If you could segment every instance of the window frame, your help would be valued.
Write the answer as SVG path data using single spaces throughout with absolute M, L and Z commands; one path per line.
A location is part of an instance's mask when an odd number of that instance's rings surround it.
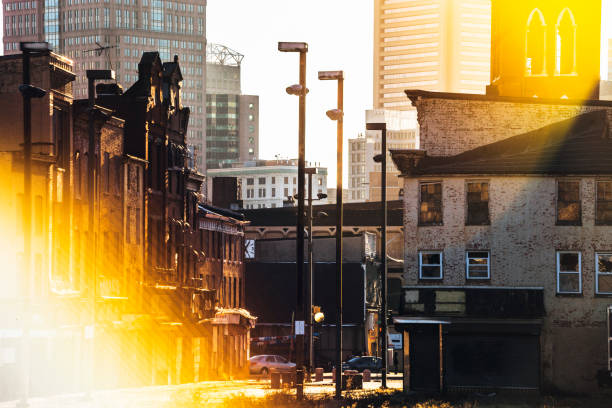
M 563 250 L 557 250 L 556 253 L 556 295 L 582 295 L 583 291 L 582 282 L 582 256 L 581 251 Z M 561 291 L 560 288 L 560 278 L 559 280 L 561 274 L 577 274 L 579 279 L 579 287 L 577 292 L 573 291 Z M 560 271 L 560 254 L 578 254 L 578 271 Z
M 612 179 L 598 179 L 596 180 L 595 181 L 595 218 L 594 222 L 596 226 L 612 226 L 612 221 L 602 221 L 598 219 L 598 206 L 600 201 L 599 198 L 599 188 L 598 190 L 599 183 L 612 183 Z M 606 202 L 610 202 L 608 201 L 603 201 Z
M 569 179 L 557 179 L 555 185 L 556 189 L 555 194 L 556 194 L 555 205 L 555 218 L 557 226 L 582 226 L 582 184 L 580 179 L 575 179 L 571 178 Z M 579 213 L 579 221 L 567 221 L 559 219 L 559 182 L 578 182 L 578 193 Z
M 465 254 L 466 270 L 466 279 L 471 280 L 490 280 L 491 276 L 491 255 L 490 250 L 466 250 Z M 470 268 L 469 259 L 481 259 L 481 257 L 470 257 L 469 254 L 472 253 L 487 253 L 487 277 L 476 277 L 470 276 Z
M 443 204 L 444 200 L 443 196 L 444 192 L 444 185 L 442 181 L 437 181 L 431 180 L 433 181 L 419 181 L 418 188 L 419 193 L 419 197 L 417 205 L 417 210 L 418 218 L 417 220 L 418 226 L 444 226 L 444 206 Z M 422 186 L 428 184 L 440 184 L 440 209 L 441 219 L 440 223 L 425 223 L 421 221 L 421 215 L 422 193 Z
M 465 226 L 476 226 L 491 225 L 490 202 L 490 180 L 466 180 L 465 183 Z M 487 192 L 489 200 L 487 200 L 487 218 L 486 222 L 482 223 L 476 223 L 470 222 L 469 213 L 470 215 L 469 207 L 469 203 L 468 196 L 469 192 L 468 185 L 471 184 L 487 184 Z
M 596 295 L 612 296 L 612 291 L 604 292 L 599 290 L 599 281 L 600 275 L 612 276 L 612 271 L 603 273 L 599 271 L 599 264 L 598 260 L 600 255 L 612 256 L 612 251 L 599 251 L 595 253 L 595 291 Z
M 443 251 L 439 250 L 421 250 L 418 254 L 418 260 L 419 280 L 442 280 L 444 275 L 443 274 Z M 439 277 L 424 277 L 422 271 L 423 266 L 439 266 Z M 426 254 L 436 254 L 440 256 L 440 264 L 423 264 L 422 255 Z

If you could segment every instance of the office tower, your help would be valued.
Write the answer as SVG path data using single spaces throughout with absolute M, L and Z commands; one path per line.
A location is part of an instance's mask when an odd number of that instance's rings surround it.
M 373 104 L 375 109 L 391 109 L 410 110 L 411 106 L 403 91 L 407 89 L 419 89 L 435 91 L 470 93 L 484 93 L 489 82 L 491 9 L 490 0 L 374 0 L 374 59 Z
M 500 1 L 494 0 L 492 10 L 491 86 L 487 90 L 487 94 L 505 96 L 520 96 L 546 98 L 591 99 L 599 99 L 601 28 L 601 0 L 565 0 L 561 1 L 529 0 Z
M 3 0 L 4 18 L 4 54 L 19 53 L 19 41 L 48 41 L 55 52 L 71 58 L 74 62 L 76 80 L 73 84 L 74 97 L 78 99 L 87 98 L 87 81 L 85 75 L 86 69 L 115 69 L 117 82 L 126 90 L 138 79 L 139 68 L 138 64 L 144 51 L 159 51 L 161 61 L 172 61 L 175 55 L 179 58 L 183 78 L 182 104 L 191 110 L 188 131 L 188 143 L 194 151 L 196 166 L 202 169 L 206 111 L 205 98 L 206 0 L 45 0 L 21 1 Z
M 207 47 L 207 76 L 206 80 L 207 90 L 206 101 L 207 107 L 206 136 L 206 169 L 213 169 L 230 166 L 234 164 L 254 160 L 258 157 L 259 121 L 259 97 L 254 95 L 242 95 L 240 83 L 241 65 L 243 55 L 223 45 L 210 43 Z
M 366 130 L 366 134 L 360 134 L 357 138 L 349 139 L 348 169 L 349 175 L 348 196 L 346 200 L 350 202 L 369 201 L 379 201 L 381 196 L 381 163 L 374 163 L 374 157 L 381 152 L 381 132 Z M 399 173 L 392 160 L 388 151 L 394 149 L 418 149 L 418 125 L 415 110 L 402 111 L 398 110 L 380 110 L 366 110 L 365 115 L 366 123 L 376 123 L 383 122 L 387 124 L 387 196 L 389 200 L 400 199 L 400 184 Z

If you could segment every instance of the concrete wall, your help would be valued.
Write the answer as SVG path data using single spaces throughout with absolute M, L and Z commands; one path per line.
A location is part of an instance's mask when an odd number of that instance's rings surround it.
M 468 285 L 514 287 L 543 287 L 546 316 L 543 325 L 541 341 L 543 385 L 574 391 L 591 391 L 597 388 L 596 375 L 597 370 L 606 368 L 607 353 L 605 312 L 612 299 L 595 294 L 595 252 L 611 251 L 612 226 L 595 226 L 595 176 L 581 177 L 582 226 L 556 226 L 556 179 L 552 177 L 471 177 L 489 182 L 489 207 L 491 224 L 486 226 L 466 226 L 466 179 L 462 177 L 419 179 L 405 178 L 404 183 L 405 195 L 404 221 L 405 227 L 404 266 L 404 281 L 406 285 Z M 558 250 L 580 251 L 582 255 L 582 295 L 556 295 L 556 254 Z M 419 181 L 443 181 L 443 226 L 418 226 Z M 419 280 L 418 267 L 418 250 L 443 250 L 443 281 Z M 490 281 L 471 281 L 466 279 L 465 250 L 490 250 Z

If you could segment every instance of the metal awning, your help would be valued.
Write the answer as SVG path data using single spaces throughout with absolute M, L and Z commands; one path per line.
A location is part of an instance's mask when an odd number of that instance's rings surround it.
M 393 320 L 394 324 L 448 324 L 452 323 L 449 320 L 435 319 L 428 318 L 410 317 L 394 317 Z

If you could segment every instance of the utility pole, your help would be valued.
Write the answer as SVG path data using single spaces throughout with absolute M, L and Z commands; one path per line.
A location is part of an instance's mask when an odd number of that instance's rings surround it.
M 22 278 L 23 286 L 22 298 L 23 302 L 22 313 L 22 323 L 23 329 L 20 353 L 21 366 L 23 371 L 21 376 L 22 384 L 20 399 L 17 404 L 18 407 L 28 407 L 30 375 L 29 377 L 30 365 L 30 341 L 29 336 L 30 320 L 31 286 L 32 282 L 31 269 L 32 200 L 32 147 L 31 124 L 31 98 L 43 98 L 47 92 L 30 84 L 30 54 L 49 52 L 49 44 L 45 42 L 20 42 L 20 49 L 22 53 L 22 83 L 18 88 L 23 98 L 23 121 L 24 141 L 23 146 L 24 176 L 23 217 L 21 221 L 23 228 L 23 274 Z
M 337 147 L 337 173 L 336 208 L 336 293 L 337 311 L 336 334 L 336 398 L 341 399 L 342 383 L 342 326 L 343 322 L 342 275 L 342 238 L 343 216 L 343 163 L 342 159 L 343 151 L 343 84 L 344 76 L 343 71 L 321 71 L 317 74 L 320 80 L 337 80 L 337 108 L 329 110 L 325 113 L 330 119 L 336 121 L 337 125 L 337 133 L 336 137 Z
M 387 160 L 386 135 L 386 123 L 366 123 L 366 130 L 381 130 L 382 134 L 381 147 L 381 153 L 374 157 L 374 161 L 380 163 L 382 167 L 381 178 L 381 214 L 382 218 L 381 223 L 381 255 L 382 259 L 381 286 L 381 295 L 382 299 L 380 312 L 382 329 L 381 339 L 382 347 L 382 367 L 381 371 L 382 381 L 381 388 L 387 388 L 387 373 L 388 369 L 387 354 L 388 342 L 387 325 L 388 321 L 387 298 L 387 265 L 386 242 L 387 211 L 386 192 L 386 164 Z

